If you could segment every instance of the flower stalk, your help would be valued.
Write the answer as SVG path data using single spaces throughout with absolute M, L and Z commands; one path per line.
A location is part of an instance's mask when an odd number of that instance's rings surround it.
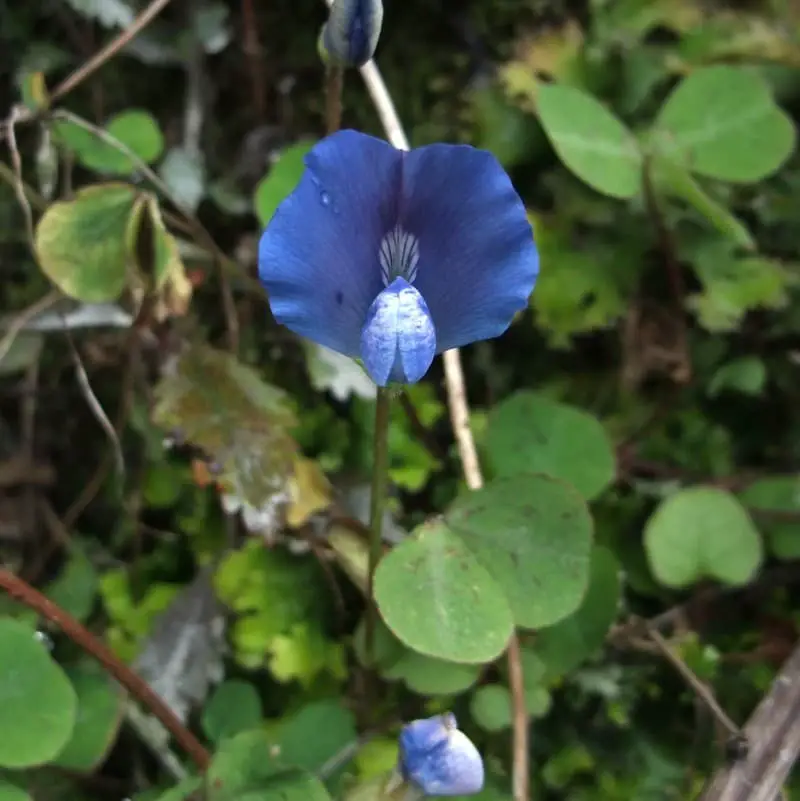
M 326 127 L 328 134 L 334 133 L 340 129 L 342 116 L 342 99 L 344 79 L 344 69 L 340 66 L 331 64 L 326 67 L 325 88 L 326 118 Z
M 367 658 L 371 661 L 374 654 L 375 631 L 377 620 L 377 611 L 374 601 L 374 573 L 382 553 L 382 528 L 387 498 L 389 461 L 388 435 L 391 406 L 391 389 L 384 387 L 377 387 L 373 449 L 373 465 L 371 485 L 370 512 L 370 537 L 368 583 L 368 603 L 366 623 L 366 648 Z

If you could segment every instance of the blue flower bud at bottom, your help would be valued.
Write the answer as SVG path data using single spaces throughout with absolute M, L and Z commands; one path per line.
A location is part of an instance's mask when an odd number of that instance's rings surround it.
M 434 324 L 427 306 L 421 294 L 403 278 L 397 278 L 377 296 L 370 307 L 361 335 L 361 354 L 366 369 L 373 381 L 380 386 L 386 386 L 389 382 L 406 384 L 418 382 L 429 369 L 436 352 L 436 337 Z
M 414 721 L 402 728 L 400 736 L 400 748 L 399 771 L 405 779 L 428 796 L 448 796 L 476 794 L 484 787 L 484 770 L 482 758 L 476 747 L 464 733 L 457 729 L 455 718 L 451 713 L 428 719 Z

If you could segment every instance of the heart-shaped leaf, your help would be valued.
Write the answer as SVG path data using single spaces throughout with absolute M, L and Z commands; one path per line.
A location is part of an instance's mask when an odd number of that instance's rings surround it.
M 670 587 L 685 587 L 705 577 L 715 578 L 726 584 L 741 585 L 750 581 L 758 569 L 762 558 L 762 543 L 758 532 L 743 506 L 732 494 L 717 488 L 697 487 L 679 491 L 662 502 L 648 521 L 645 528 L 645 547 L 651 570 L 659 582 Z
M 495 479 L 480 490 L 463 495 L 446 514 L 447 525 L 491 574 L 507 598 L 517 625 L 528 628 L 550 625 L 572 613 L 579 605 L 587 588 L 592 537 L 592 521 L 585 502 L 569 485 L 546 476 L 521 474 L 514 477 Z
M 775 172 L 793 152 L 796 141 L 796 131 L 790 117 L 776 105 L 764 80 L 753 69 L 724 65 L 716 65 L 695 71 L 681 82 L 665 102 L 656 121 L 656 127 L 670 135 L 673 147 L 679 152 L 693 171 L 704 176 L 732 182 L 756 182 Z
M 375 599 L 380 613 L 390 630 L 406 645 L 419 653 L 455 662 L 482 663 L 492 661 L 504 651 L 513 630 L 512 614 L 503 590 L 472 554 L 461 539 L 439 521 L 419 527 L 411 536 L 396 547 L 379 563 L 375 576 Z
M 611 441 L 599 420 L 581 409 L 556 402 L 540 394 L 525 391 L 516 393 L 496 406 L 489 415 L 486 437 L 486 449 L 490 464 L 495 474 L 502 476 L 511 476 L 521 473 L 541 473 L 570 483 L 588 500 L 595 498 L 611 483 L 615 475 L 615 456 Z

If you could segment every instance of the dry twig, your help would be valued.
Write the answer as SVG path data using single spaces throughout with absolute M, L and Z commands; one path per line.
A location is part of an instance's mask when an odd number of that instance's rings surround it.
M 774 681 L 770 691 L 742 730 L 748 746 L 746 756 L 731 762 L 717 771 L 699 801 L 775 801 L 782 796 L 782 788 L 800 753 L 800 643 L 793 652 Z
M 60 628 L 73 642 L 101 663 L 116 680 L 153 713 L 192 759 L 200 770 L 204 770 L 209 762 L 209 753 L 194 736 L 175 716 L 167 705 L 149 686 L 74 618 L 10 571 L 0 568 L 0 587 L 12 597 Z

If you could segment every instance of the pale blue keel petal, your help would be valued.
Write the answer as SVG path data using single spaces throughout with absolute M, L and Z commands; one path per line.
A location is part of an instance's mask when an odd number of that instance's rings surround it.
M 436 334 L 429 310 L 422 295 L 403 278 L 396 278 L 390 285 L 378 294 L 367 313 L 361 336 L 361 354 L 366 370 L 377 385 L 384 386 L 389 383 L 415 383 L 423 377 L 431 365 L 436 352 Z
M 263 234 L 259 245 L 259 276 L 268 293 L 272 312 L 277 321 L 296 333 L 331 349 L 352 357 L 359 356 L 362 327 L 371 304 L 383 287 L 379 263 L 379 251 L 384 234 L 396 224 L 402 154 L 384 141 L 352 131 L 341 131 L 320 141 L 306 157 L 306 169 L 297 187 L 279 207 Z
M 484 769 L 482 757 L 475 746 L 465 734 L 456 728 L 455 718 L 451 715 L 443 715 L 425 720 L 414 721 L 403 728 L 400 735 L 400 771 L 407 781 L 419 788 L 425 795 L 442 797 L 475 794 L 484 787 Z

